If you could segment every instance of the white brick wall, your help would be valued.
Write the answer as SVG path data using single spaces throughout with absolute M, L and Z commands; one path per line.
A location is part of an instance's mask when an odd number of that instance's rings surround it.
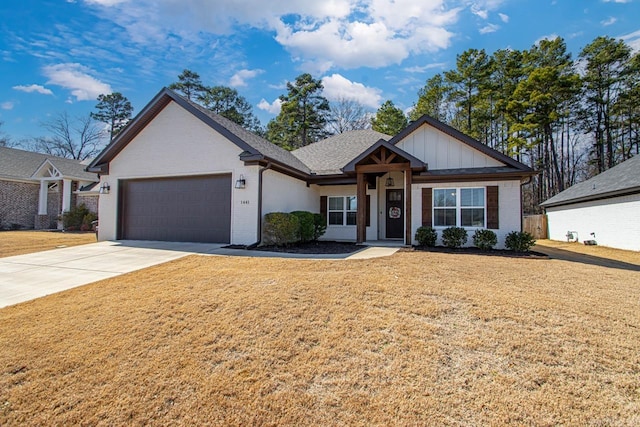
M 599 245 L 623 249 L 640 251 L 640 194 L 633 195 L 556 207 L 547 208 L 549 238 L 553 240 L 566 241 L 566 235 L 568 231 L 576 231 L 580 242 L 595 239 Z M 595 232 L 595 238 L 590 234 Z

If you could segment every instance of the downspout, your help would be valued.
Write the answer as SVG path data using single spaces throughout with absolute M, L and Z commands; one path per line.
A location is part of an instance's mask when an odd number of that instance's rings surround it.
M 272 168 L 272 164 L 271 161 L 268 161 L 266 166 L 265 166 L 259 170 L 258 181 L 258 204 L 257 208 L 258 212 L 257 219 L 257 230 L 258 240 L 254 243 L 247 246 L 247 248 L 254 248 L 258 246 L 261 242 L 262 238 L 262 215 L 263 175 L 264 172 Z
M 528 180 L 525 182 L 521 182 L 520 187 L 521 187 L 520 192 L 520 208 L 521 224 L 521 228 L 520 230 L 522 233 L 523 229 L 523 222 L 524 224 L 523 217 L 523 187 L 526 185 L 530 184 L 533 178 L 533 176 L 529 176 Z

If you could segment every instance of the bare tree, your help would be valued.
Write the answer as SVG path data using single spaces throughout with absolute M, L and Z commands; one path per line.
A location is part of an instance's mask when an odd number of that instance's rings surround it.
M 356 130 L 367 129 L 371 127 L 371 118 L 373 114 L 366 111 L 365 107 L 353 99 L 341 97 L 336 101 L 330 103 L 330 111 L 328 115 L 327 126 L 330 133 L 334 134 L 338 134 L 349 131 Z
M 50 132 L 50 136 L 38 137 L 33 140 L 32 145 L 33 150 L 57 156 L 81 160 L 94 157 L 103 147 L 105 140 L 105 134 L 104 129 L 100 128 L 90 115 L 71 119 L 67 113 L 65 112 L 59 114 L 49 121 L 42 124 L 43 128 Z
M 7 134 L 1 130 L 0 131 L 0 146 L 8 147 L 12 147 L 12 142 L 9 136 L 5 135 Z M 0 121 L 0 128 L 4 123 L 5 122 Z

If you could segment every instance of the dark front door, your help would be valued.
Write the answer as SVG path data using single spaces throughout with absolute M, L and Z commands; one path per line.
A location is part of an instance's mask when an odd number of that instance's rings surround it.
M 404 190 L 400 189 L 386 189 L 386 210 L 385 214 L 386 220 L 386 238 L 402 238 L 404 230 L 404 211 L 403 194 Z

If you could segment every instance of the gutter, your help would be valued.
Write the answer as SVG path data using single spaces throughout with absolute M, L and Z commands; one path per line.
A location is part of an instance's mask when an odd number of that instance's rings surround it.
M 272 169 L 273 164 L 269 160 L 266 165 L 259 170 L 258 181 L 258 207 L 257 224 L 258 240 L 254 243 L 247 246 L 249 249 L 257 247 L 261 243 L 262 237 L 262 215 L 263 175 L 266 170 Z

